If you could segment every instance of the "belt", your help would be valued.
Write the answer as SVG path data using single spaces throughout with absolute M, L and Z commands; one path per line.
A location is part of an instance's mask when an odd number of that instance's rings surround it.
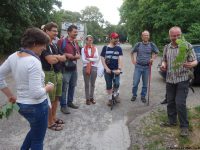
M 138 65 L 145 66 L 149 66 L 149 64 L 145 64 L 137 63 Z

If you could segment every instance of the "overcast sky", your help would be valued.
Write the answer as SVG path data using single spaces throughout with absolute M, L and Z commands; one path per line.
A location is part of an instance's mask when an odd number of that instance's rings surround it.
M 99 8 L 99 10 L 102 14 L 105 20 L 110 22 L 110 23 L 115 25 L 119 23 L 120 18 L 118 9 L 118 7 L 119 9 L 123 2 L 123 0 L 61 0 L 62 2 L 62 9 L 66 9 L 67 10 L 79 12 L 84 9 L 85 9 L 86 6 L 95 6 Z

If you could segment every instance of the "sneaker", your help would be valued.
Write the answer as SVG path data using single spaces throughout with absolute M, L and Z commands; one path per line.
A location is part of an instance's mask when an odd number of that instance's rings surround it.
M 96 101 L 92 98 L 91 97 L 90 101 L 92 104 L 96 104 Z
M 135 101 L 137 97 L 136 96 L 132 96 L 131 101 Z
M 167 104 L 167 99 L 166 98 L 160 103 L 163 104 Z
M 185 137 L 187 137 L 189 134 L 188 128 L 181 128 L 180 135 L 180 136 Z
M 145 97 L 141 97 L 141 101 L 144 103 L 146 103 L 146 98 Z
M 61 107 L 61 112 L 64 114 L 70 114 L 69 108 L 66 106 L 65 107 Z
M 114 93 L 113 95 L 115 98 L 119 96 L 119 93 L 115 92 Z
M 75 105 L 71 102 L 69 104 L 68 102 L 68 107 L 70 107 L 74 109 L 78 109 L 79 107 Z
M 174 127 L 178 124 L 176 123 L 170 123 L 167 121 L 168 122 L 164 122 L 160 123 L 160 126 L 163 127 Z

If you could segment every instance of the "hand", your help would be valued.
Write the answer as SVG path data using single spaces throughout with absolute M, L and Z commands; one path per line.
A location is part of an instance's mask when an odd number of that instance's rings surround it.
M 136 62 L 135 60 L 134 60 L 132 60 L 132 64 L 134 64 L 135 66 Z
M 114 74 L 118 75 L 122 72 L 118 69 L 113 71 L 114 73 Z
M 77 54 L 73 57 L 76 59 L 80 59 L 80 54 L 76 53 Z
M 50 83 L 46 84 L 45 88 L 46 90 L 46 92 L 50 92 L 53 91 L 54 87 L 54 85 L 52 84 L 48 84 Z
M 8 101 L 12 103 L 15 103 L 16 101 L 16 97 L 14 96 L 12 96 L 8 98 Z
M 152 65 L 154 60 L 153 59 L 149 59 L 151 60 L 149 61 L 150 65 Z
M 111 70 L 108 68 L 106 68 L 106 73 L 111 74 Z
M 187 62 L 182 65 L 186 68 L 190 68 L 194 67 L 194 64 L 191 62 Z
M 161 67 L 160 65 L 160 69 L 163 71 L 166 71 L 167 70 L 167 66 L 165 62 L 162 62 Z
M 90 58 L 86 58 L 87 61 L 90 61 Z

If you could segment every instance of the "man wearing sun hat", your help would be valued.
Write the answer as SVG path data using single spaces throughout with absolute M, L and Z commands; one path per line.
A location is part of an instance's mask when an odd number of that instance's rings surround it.
M 108 106 L 111 106 L 112 102 L 112 93 L 114 89 L 114 96 L 115 96 L 119 95 L 120 77 L 120 73 L 122 69 L 122 57 L 123 55 L 122 50 L 120 46 L 118 46 L 119 39 L 119 35 L 115 32 L 113 32 L 109 35 L 110 41 L 108 45 L 103 47 L 101 54 L 101 60 L 105 70 L 105 74 L 104 75 L 106 83 L 106 88 L 108 96 Z M 115 79 L 114 81 L 112 80 Z

